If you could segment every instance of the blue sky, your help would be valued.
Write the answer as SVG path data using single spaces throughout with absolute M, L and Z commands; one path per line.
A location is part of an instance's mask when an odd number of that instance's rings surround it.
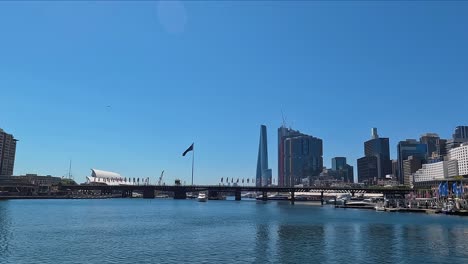
M 268 125 L 269 163 L 275 178 L 277 174 L 277 129 L 281 124 L 283 110 L 288 126 L 324 139 L 324 162 L 329 167 L 332 156 L 347 156 L 352 166 L 363 153 L 363 142 L 369 138 L 371 127 L 378 127 L 380 136 L 390 137 L 393 159 L 397 142 L 427 132 L 436 132 L 448 138 L 456 125 L 468 124 L 465 104 L 468 98 L 468 2 L 373 2 L 265 1 L 147 2 L 0 2 L 0 127 L 19 138 L 15 174 L 34 173 L 62 176 L 67 173 L 69 160 L 73 159 L 73 176 L 81 183 L 93 168 L 115 171 L 127 177 L 158 177 L 162 169 L 166 171 L 166 183 L 178 178 L 190 182 L 191 159 L 180 154 L 195 141 L 195 183 L 217 183 L 221 177 L 253 178 L 255 174 L 260 125 Z

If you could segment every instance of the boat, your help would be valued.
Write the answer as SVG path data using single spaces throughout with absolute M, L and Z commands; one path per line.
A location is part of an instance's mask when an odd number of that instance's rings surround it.
M 197 198 L 199 202 L 206 202 L 207 200 L 207 195 L 204 193 L 199 193 Z
M 385 211 L 385 207 L 381 205 L 377 205 L 374 207 L 376 211 Z

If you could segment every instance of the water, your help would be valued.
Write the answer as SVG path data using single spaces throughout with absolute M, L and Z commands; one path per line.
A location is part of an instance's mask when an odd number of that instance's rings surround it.
M 468 263 L 468 218 L 454 216 L 377 212 L 364 210 L 338 209 L 300 204 L 291 205 L 287 203 L 246 201 L 209 201 L 203 204 L 193 200 L 181 200 L 112 199 L 108 200 L 24 200 L 0 201 L 0 263 L 200 263 L 425 263 Z

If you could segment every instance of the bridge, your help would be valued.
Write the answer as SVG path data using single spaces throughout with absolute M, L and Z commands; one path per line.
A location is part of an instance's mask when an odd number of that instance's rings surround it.
M 267 192 L 284 193 L 291 193 L 291 203 L 295 203 L 295 192 L 316 192 L 321 194 L 321 201 L 323 202 L 324 193 L 349 193 L 353 196 L 357 193 L 377 193 L 387 195 L 404 195 L 414 190 L 407 188 L 348 188 L 326 187 L 284 187 L 268 186 L 264 187 L 250 186 L 235 186 L 213 185 L 117 185 L 113 186 L 109 185 L 85 185 L 61 185 L 60 189 L 64 191 L 101 191 L 102 194 L 111 194 L 118 191 L 122 193 L 122 197 L 131 197 L 134 191 L 141 191 L 143 194 L 143 198 L 155 198 L 155 191 L 170 192 L 174 192 L 174 199 L 187 199 L 187 192 L 200 192 L 207 191 L 212 194 L 221 193 L 235 193 L 235 200 L 241 200 L 241 192 L 258 192 L 262 193 L 263 200 L 267 200 Z

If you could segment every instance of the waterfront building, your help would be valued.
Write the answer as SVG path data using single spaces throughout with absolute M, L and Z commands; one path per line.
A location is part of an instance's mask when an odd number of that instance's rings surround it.
M 283 125 L 279 128 L 278 129 L 278 176 L 277 183 L 279 187 L 285 186 L 285 140 L 286 138 L 294 136 L 301 135 L 302 134 L 298 131 L 288 128 Z
M 428 181 L 441 180 L 450 178 L 454 177 L 458 175 L 458 164 L 457 160 L 445 160 L 447 161 L 442 161 L 434 163 L 422 164 L 422 168 L 416 171 L 413 176 L 414 178 L 414 182 L 421 182 Z
M 387 175 L 392 173 L 392 163 L 390 157 L 389 142 L 389 138 L 380 138 L 377 132 L 377 128 L 372 128 L 371 139 L 364 143 L 364 151 L 365 157 L 358 160 L 358 179 L 368 182 L 368 183 L 377 181 L 377 179 L 384 179 Z M 375 159 L 366 159 L 364 158 L 375 157 Z M 367 168 L 359 166 L 372 166 Z M 360 172 L 364 173 L 363 175 L 359 175 Z
M 412 184 L 413 180 L 413 174 L 421 168 L 424 161 L 424 160 L 417 156 L 409 156 L 408 159 L 404 160 L 403 163 L 403 171 L 402 169 L 403 175 L 403 184 L 408 185 L 408 186 Z
M 461 146 L 450 150 L 448 155 L 448 159 L 451 160 L 457 160 L 458 164 L 458 171 L 459 175 L 464 176 L 468 176 L 468 143 L 466 143 L 461 145 Z
M 404 166 L 403 162 L 411 156 L 415 159 L 417 158 L 423 162 L 421 164 L 426 162 L 427 156 L 427 145 L 420 142 L 414 139 L 407 139 L 407 140 L 399 142 L 397 147 L 398 163 L 399 168 L 398 177 L 400 183 L 404 183 L 405 181 L 403 168 Z M 420 167 L 416 169 L 420 169 Z
M 309 177 L 317 176 L 322 172 L 323 166 L 323 143 L 321 139 L 308 135 L 297 132 L 289 129 L 288 136 L 281 137 L 283 141 L 280 145 L 279 149 L 283 151 L 279 156 L 280 160 L 278 162 L 283 170 L 279 172 L 278 183 L 279 186 L 292 186 L 302 184 L 302 179 Z
M 271 169 L 268 168 L 268 161 L 267 138 L 267 129 L 265 125 L 261 125 L 260 130 L 260 135 L 258 155 L 257 163 L 256 180 L 256 186 L 266 186 L 272 183 L 272 174 Z
M 12 135 L 7 133 L 0 128 L 0 175 L 10 176 L 13 175 L 15 159 L 16 151 L 16 147 L 17 141 Z

